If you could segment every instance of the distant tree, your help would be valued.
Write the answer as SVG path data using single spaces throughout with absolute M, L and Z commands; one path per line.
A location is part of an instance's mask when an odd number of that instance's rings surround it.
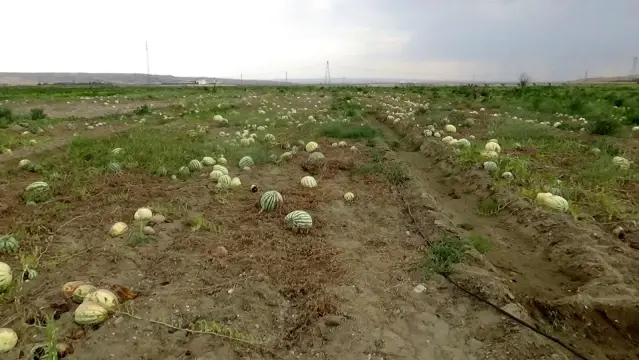
M 530 78 L 526 73 L 521 73 L 523 74 L 520 74 L 518 83 L 521 88 L 522 86 L 522 88 L 526 86 L 530 83 L 531 79 Z

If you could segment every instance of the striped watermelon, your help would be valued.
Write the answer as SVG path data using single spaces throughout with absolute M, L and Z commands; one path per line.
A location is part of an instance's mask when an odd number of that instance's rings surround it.
M 217 186 L 220 187 L 226 188 L 231 186 L 232 179 L 231 178 L 229 175 L 223 175 L 218 178 L 218 182 Z
M 2 291 L 8 288 L 11 284 L 13 279 L 12 275 L 12 271 L 9 265 L 3 262 L 0 262 L 0 291 Z
M 49 185 L 45 182 L 41 181 L 37 181 L 32 183 L 25 188 L 25 191 L 40 190 L 47 190 L 49 189 Z
M 164 166 L 159 166 L 155 171 L 155 175 L 160 176 L 166 176 L 168 173 L 168 171 L 166 167 Z
M 312 218 L 307 212 L 299 210 L 295 210 L 285 216 L 284 220 L 287 227 L 295 230 L 300 229 L 308 229 L 312 227 Z
M 14 237 L 10 235 L 0 236 L 0 252 L 9 253 L 13 253 L 17 252 L 20 246 L 20 244 L 18 240 Z
M 181 166 L 178 171 L 180 174 L 181 175 L 186 176 L 190 175 L 191 172 L 189 168 L 185 166 Z
M 272 190 L 273 191 L 268 191 L 264 193 L 261 197 L 260 202 L 261 209 L 264 211 L 271 211 L 277 208 L 283 201 L 283 197 L 279 192 Z
M 52 194 L 50 186 L 46 182 L 38 181 L 33 183 L 32 183 L 25 188 L 23 195 L 23 199 L 27 202 L 31 202 L 40 203 L 48 200 L 51 198 Z
M 33 164 L 30 160 L 26 159 L 23 159 L 22 161 L 21 159 L 18 165 L 18 168 L 23 169 L 24 169 L 28 170 Z
M 114 162 L 107 164 L 107 171 L 111 173 L 121 173 L 122 171 L 120 164 Z
M 300 182 L 303 187 L 308 188 L 313 188 L 317 186 L 317 181 L 311 176 L 304 176 L 301 180 Z
M 238 164 L 240 168 L 250 167 L 254 165 L 254 163 L 253 159 L 249 156 L 243 156 L 245 157 L 241 158 Z
M 188 167 L 191 172 L 195 172 L 201 170 L 202 170 L 203 166 L 201 162 L 198 160 L 194 160 L 196 159 L 189 161 Z
M 319 145 L 315 142 L 311 141 L 305 145 L 305 150 L 310 153 L 316 151 L 319 147 Z
M 324 160 L 325 156 L 320 152 L 314 152 L 310 154 L 308 160 L 312 162 L 319 162 Z

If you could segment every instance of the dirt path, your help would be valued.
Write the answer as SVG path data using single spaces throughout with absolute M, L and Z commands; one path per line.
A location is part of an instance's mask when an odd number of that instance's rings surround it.
M 407 196 L 420 226 L 426 234 L 438 233 L 434 227 L 460 236 L 477 235 L 493 240 L 493 247 L 484 257 L 474 258 L 453 276 L 457 283 L 497 305 L 516 310 L 515 315 L 548 334 L 557 337 L 589 359 L 639 359 L 635 342 L 629 338 L 634 332 L 632 323 L 638 318 L 631 299 L 633 288 L 619 271 L 635 274 L 630 265 L 637 262 L 637 254 L 631 249 L 616 244 L 602 233 L 601 229 L 586 223 L 575 224 L 569 216 L 544 213 L 512 195 L 491 187 L 489 178 L 482 172 L 459 175 L 450 159 L 450 152 L 434 142 L 424 142 L 420 151 L 399 151 L 394 155 L 408 166 L 412 184 Z M 506 355 L 491 354 L 488 358 L 533 359 L 531 348 L 546 348 L 535 354 L 538 358 L 556 358 L 558 353 L 568 354 L 565 350 L 518 324 L 508 328 L 510 347 L 498 340 L 498 345 L 493 344 L 493 349 L 499 349 L 501 344 Z M 497 199 L 504 207 L 498 213 L 488 216 L 478 215 L 478 203 L 487 198 Z M 383 123 L 375 122 L 391 139 L 397 139 L 397 134 Z M 567 336 L 576 332 L 580 337 Z M 441 239 L 433 235 L 433 242 Z M 613 291 L 608 285 L 616 284 Z M 407 149 L 415 146 L 405 144 Z

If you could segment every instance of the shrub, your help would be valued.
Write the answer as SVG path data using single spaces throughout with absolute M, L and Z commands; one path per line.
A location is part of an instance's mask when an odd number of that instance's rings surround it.
M 38 120 L 45 119 L 47 116 L 43 109 L 41 108 L 33 108 L 31 109 L 30 110 L 30 116 L 31 120 Z
M 606 118 L 600 118 L 589 123 L 588 131 L 592 134 L 603 135 L 612 135 L 618 132 L 621 126 L 620 122 L 614 119 Z

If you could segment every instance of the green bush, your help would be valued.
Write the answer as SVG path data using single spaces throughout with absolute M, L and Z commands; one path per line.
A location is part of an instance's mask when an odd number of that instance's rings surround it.
M 45 119 L 47 116 L 43 109 L 41 108 L 33 108 L 31 109 L 30 110 L 30 116 L 31 120 L 38 120 Z
M 601 135 L 613 135 L 618 132 L 621 126 L 620 122 L 614 119 L 606 118 L 600 118 L 589 123 L 588 131 L 592 134 Z

